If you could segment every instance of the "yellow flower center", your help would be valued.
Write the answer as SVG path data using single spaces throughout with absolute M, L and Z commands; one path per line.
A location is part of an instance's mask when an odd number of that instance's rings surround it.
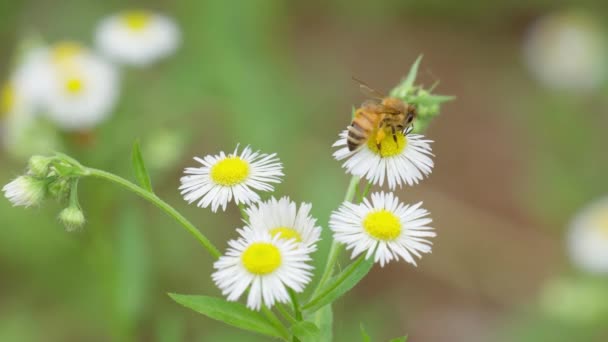
M 235 156 L 236 157 L 229 157 L 218 162 L 211 169 L 211 179 L 217 184 L 225 186 L 231 186 L 242 183 L 249 175 L 250 171 L 250 168 L 248 163 L 240 158 Z
M 402 152 L 407 145 L 407 139 L 402 132 L 396 132 L 397 142 L 393 138 L 392 132 L 388 132 L 384 132 L 386 133 L 384 137 L 380 143 L 380 148 L 379 150 L 374 136 L 368 140 L 368 146 L 371 151 L 378 154 L 382 157 L 389 157 L 393 156 L 398 155 Z
M 399 218 L 391 212 L 383 209 L 368 214 L 363 221 L 363 225 L 366 232 L 371 236 L 379 240 L 390 241 L 395 239 L 400 235 L 402 228 Z
M 130 30 L 135 31 L 141 31 L 148 27 L 151 21 L 152 17 L 149 12 L 143 11 L 131 11 L 122 15 L 122 20 Z
M 81 93 L 84 89 L 84 83 L 82 79 L 77 77 L 71 77 L 66 80 L 64 85 L 65 87 L 66 92 L 71 95 L 77 95 Z
M 10 83 L 6 83 L 2 88 L 1 92 L 0 105 L 0 117 L 2 117 L 9 113 L 13 109 L 15 102 L 15 94 L 14 87 Z
M 302 242 L 302 238 L 300 234 L 295 229 L 286 227 L 279 227 L 269 230 L 270 233 L 273 237 L 280 233 L 280 238 L 286 240 L 290 240 L 295 239 L 297 243 L 298 242 Z
M 84 47 L 78 43 L 74 42 L 66 41 L 67 42 L 62 42 L 55 44 L 51 52 L 53 61 L 56 63 L 61 64 L 66 63 L 71 61 L 71 59 L 81 54 L 85 51 Z
M 270 243 L 257 242 L 250 245 L 244 252 L 241 257 L 244 267 L 251 273 L 258 275 L 263 275 L 271 273 L 281 265 L 281 253 L 277 247 Z

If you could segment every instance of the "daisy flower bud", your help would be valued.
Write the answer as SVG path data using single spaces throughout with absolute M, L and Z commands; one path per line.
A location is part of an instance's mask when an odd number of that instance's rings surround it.
M 608 273 L 608 196 L 598 200 L 584 208 L 575 216 L 569 226 L 569 231 L 567 235 L 567 244 L 569 255 L 574 265 L 585 271 L 604 274 Z
M 44 199 L 47 191 L 47 188 L 45 180 L 35 178 L 29 175 L 24 175 L 18 177 L 4 186 L 2 190 L 6 198 L 16 206 L 23 206 L 27 207 L 39 205 Z
M 273 237 L 267 232 L 251 230 L 247 227 L 240 231 L 241 237 L 237 240 L 228 241 L 229 247 L 225 255 L 221 256 L 214 264 L 216 271 L 212 275 L 213 280 L 229 301 L 235 301 L 249 289 L 247 297 L 247 307 L 254 310 L 259 310 L 262 305 L 272 307 L 276 302 L 287 303 L 290 299 L 287 289 L 291 288 L 296 292 L 302 292 L 311 279 L 313 267 L 308 264 L 311 260 L 309 254 L 311 250 L 307 248 L 298 248 L 296 240 L 286 240 L 277 235 Z
M 387 178 L 389 188 L 393 190 L 398 186 L 416 184 L 431 173 L 434 164 L 431 158 L 433 156 L 430 145 L 432 141 L 425 139 L 423 135 L 410 133 L 396 132 L 396 142 L 390 133 L 381 141 L 381 148 L 379 149 L 374 139 L 370 139 L 355 151 L 349 151 L 347 144 L 348 130 L 340 132 L 339 140 L 332 145 L 339 148 L 333 155 L 336 160 L 346 160 L 342 165 L 350 174 L 364 178 L 370 183 L 382 186 Z
M 106 56 L 115 62 L 129 65 L 144 66 L 173 53 L 180 43 L 180 33 L 178 28 L 172 20 L 162 15 L 147 11 L 126 11 L 102 20 L 97 29 L 95 38 L 98 49 Z
M 46 177 L 49 170 L 49 168 L 52 158 L 36 155 L 29 158 L 28 165 L 28 173 L 40 178 Z
M 65 226 L 66 231 L 71 232 L 77 231 L 81 229 L 85 223 L 85 219 L 84 215 L 82 211 L 78 206 L 70 205 L 61 211 L 58 216 L 58 220 Z
M 255 191 L 271 191 L 275 188 L 270 183 L 280 183 L 283 173 L 281 164 L 275 154 L 263 154 L 258 151 L 254 152 L 247 146 L 239 155 L 237 147 L 232 154 L 226 155 L 223 151 L 218 155 L 209 155 L 202 158 L 193 158 L 203 166 L 196 168 L 191 167 L 184 170 L 185 176 L 180 179 L 181 183 L 179 189 L 185 200 L 189 203 L 198 201 L 197 206 L 204 208 L 211 206 L 213 213 L 220 207 L 226 211 L 227 204 L 234 199 L 237 205 L 241 203 L 246 205 L 259 201 L 260 197 Z
M 371 201 L 366 199 L 360 204 L 344 202 L 340 208 L 332 213 L 330 220 L 330 227 L 334 233 L 334 240 L 346 244 L 346 249 L 352 249 L 352 259 L 362 253 L 366 252 L 366 258 L 374 257 L 374 262 L 379 262 L 381 266 L 393 260 L 402 259 L 411 264 L 416 265 L 415 257 L 421 258 L 421 253 L 430 253 L 432 243 L 426 239 L 437 235 L 429 225 L 432 221 L 428 216 L 428 211 L 421 208 L 422 202 L 412 205 L 407 205 L 400 203 L 398 198 L 391 193 L 380 192 L 371 194 Z

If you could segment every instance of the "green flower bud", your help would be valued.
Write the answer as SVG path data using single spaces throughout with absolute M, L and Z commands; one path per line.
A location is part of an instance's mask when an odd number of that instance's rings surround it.
M 39 205 L 45 198 L 47 191 L 47 184 L 45 180 L 34 177 L 30 175 L 24 175 L 18 177 L 14 180 L 4 186 L 2 189 L 6 198 L 16 206 L 23 206 L 27 207 Z
M 70 187 L 70 183 L 68 179 L 62 178 L 60 178 L 50 184 L 48 188 L 48 191 L 50 195 L 54 198 L 59 199 L 63 199 L 67 197 L 69 193 Z
M 29 159 L 28 164 L 28 173 L 37 177 L 42 178 L 46 177 L 48 173 L 50 164 L 52 158 L 36 155 L 34 155 Z
M 66 231 L 71 232 L 77 231 L 81 229 L 85 223 L 85 218 L 82 210 L 76 206 L 69 206 L 61 211 L 58 216 L 59 221 L 65 226 Z

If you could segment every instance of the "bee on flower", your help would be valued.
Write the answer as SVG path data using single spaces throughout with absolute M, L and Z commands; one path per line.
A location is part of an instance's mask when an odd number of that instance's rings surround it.
M 434 165 L 432 158 L 432 151 L 430 146 L 431 140 L 425 139 L 423 135 L 403 132 L 397 132 L 393 135 L 385 135 L 379 145 L 374 139 L 370 139 L 357 149 L 350 151 L 348 145 L 348 130 L 340 132 L 339 139 L 332 146 L 340 148 L 332 154 L 337 161 L 345 160 L 342 166 L 351 174 L 365 179 L 372 184 L 382 186 L 386 179 L 391 190 L 406 184 L 410 186 L 416 184 L 430 174 Z
M 218 155 L 208 155 L 203 158 L 195 157 L 194 159 L 203 166 L 186 168 L 183 173 L 187 174 L 180 179 L 181 184 L 179 188 L 185 200 L 190 204 L 198 200 L 197 206 L 204 208 L 211 206 L 211 211 L 216 212 L 220 206 L 225 211 L 228 203 L 233 200 L 238 204 L 248 205 L 259 201 L 261 196 L 255 191 L 263 191 L 268 192 L 274 190 L 273 183 L 280 183 L 283 175 L 281 163 L 275 154 L 265 154 L 258 151 L 253 151 L 248 145 L 239 153 L 237 145 L 233 153 L 227 155 L 223 151 Z
M 102 20 L 97 29 L 95 37 L 96 45 L 103 54 L 116 63 L 139 66 L 145 66 L 171 54 L 176 50 L 180 42 L 180 33 L 176 24 L 167 17 L 153 12 L 139 10 L 141 11 L 125 11 L 109 17 Z
M 321 227 L 316 225 L 316 220 L 310 216 L 311 204 L 307 203 L 301 203 L 299 209 L 295 202 L 291 201 L 288 197 L 283 197 L 278 200 L 273 197 L 267 201 L 254 204 L 245 210 L 248 217 L 248 226 L 253 230 L 266 232 L 270 233 L 272 237 L 279 236 L 281 239 L 288 240 L 294 239 L 298 245 L 301 244 L 314 250 L 316 242 L 320 239 Z
M 298 242 L 294 239 L 286 240 L 277 235 L 273 236 L 267 231 L 252 230 L 248 226 L 238 232 L 242 235 L 236 240 L 230 240 L 228 251 L 213 264 L 216 270 L 212 275 L 212 279 L 229 301 L 236 301 L 245 291 L 249 290 L 247 297 L 247 307 L 254 310 L 259 310 L 263 305 L 270 308 L 277 302 L 286 303 L 290 301 L 288 288 L 298 293 L 302 292 L 311 279 L 313 267 L 307 263 L 311 261 L 311 248 L 298 248 Z
M 428 211 L 421 208 L 422 202 L 412 205 L 407 205 L 400 203 L 398 198 L 391 193 L 380 192 L 371 194 L 371 201 L 366 198 L 363 203 L 357 204 L 344 202 L 341 207 L 332 213 L 329 225 L 334 234 L 334 240 L 345 244 L 347 249 L 352 250 L 352 259 L 364 252 L 367 260 L 373 256 L 375 262 L 379 262 L 382 267 L 392 260 L 402 259 L 411 264 L 416 265 L 415 257 L 421 258 L 421 254 L 431 252 L 431 243 L 428 239 L 437 235 L 429 225 L 433 220 L 427 217 Z

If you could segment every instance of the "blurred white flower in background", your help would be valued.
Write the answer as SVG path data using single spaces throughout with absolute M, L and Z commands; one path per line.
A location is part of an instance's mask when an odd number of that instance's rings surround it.
M 567 245 L 570 257 L 573 263 L 582 270 L 594 273 L 608 273 L 608 196 L 596 201 L 579 211 L 570 224 L 567 239 Z
M 560 90 L 589 91 L 597 88 L 605 81 L 608 71 L 606 64 L 608 57 L 608 45 L 606 41 L 606 36 L 600 25 L 592 15 L 584 12 L 567 11 L 548 15 L 537 20 L 530 28 L 525 39 L 523 52 L 525 61 L 532 74 L 542 83 L 549 88 Z
M 47 58 L 43 61 L 47 66 L 47 74 L 40 76 L 47 88 L 43 97 L 43 111 L 48 117 L 52 121 L 64 130 L 87 130 L 100 123 L 110 115 L 118 97 L 119 91 L 119 75 L 115 67 L 79 44 L 71 42 L 61 42 L 51 47 L 47 52 Z
M 130 65 L 145 66 L 174 52 L 180 43 L 180 33 L 178 28 L 172 20 L 164 16 L 149 11 L 126 11 L 102 20 L 97 29 L 95 39 L 97 48 L 106 56 L 114 62 Z
M 1 144 L 5 150 L 16 156 L 28 156 L 34 151 L 39 151 L 43 149 L 53 149 L 59 145 L 58 139 L 55 133 L 46 126 L 41 124 L 36 116 L 41 107 L 44 90 L 48 87 L 45 83 L 46 77 L 39 76 L 46 74 L 46 68 L 42 67 L 40 60 L 43 53 L 43 49 L 35 49 L 25 54 L 21 62 L 16 67 L 9 78 L 0 89 L 0 130 Z

